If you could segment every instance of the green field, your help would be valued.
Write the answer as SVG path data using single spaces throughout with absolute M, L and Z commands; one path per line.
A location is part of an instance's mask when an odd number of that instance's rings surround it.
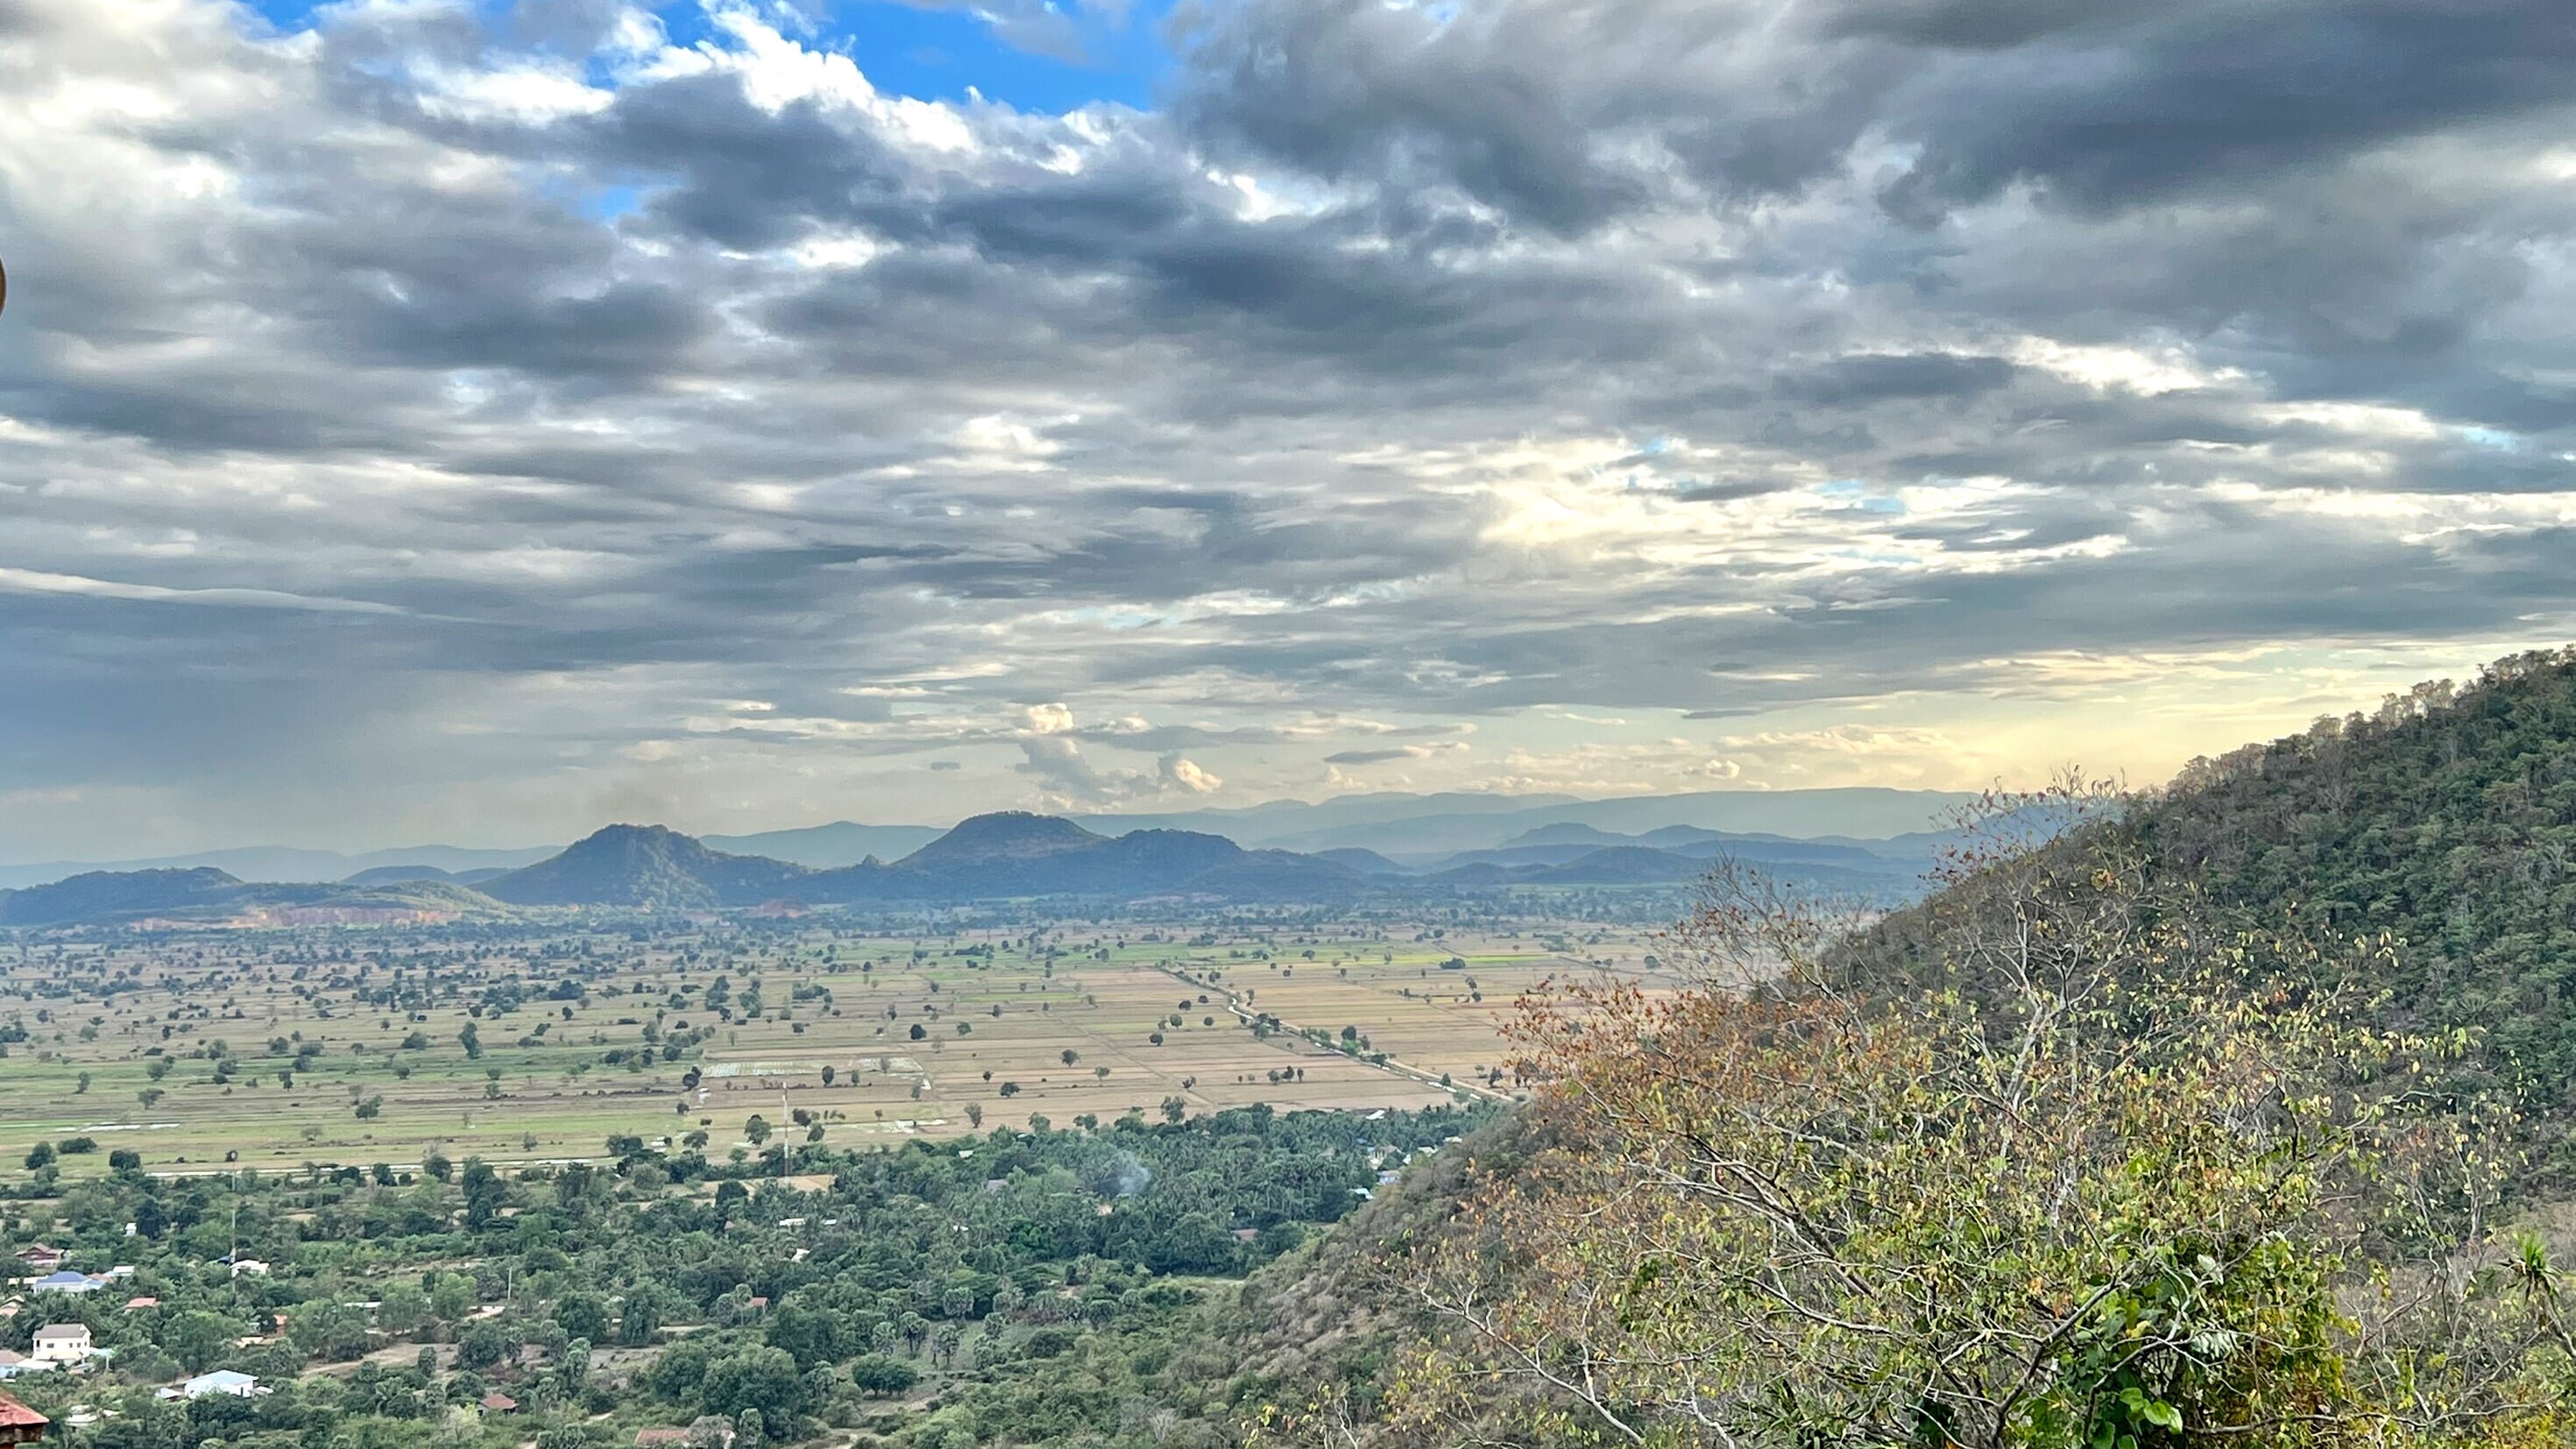
M 1043 1115 L 1060 1124 L 1179 1102 L 1190 1114 L 1259 1101 L 1281 1108 L 1393 1109 L 1511 1091 L 1500 1029 L 1523 990 L 1553 975 L 1644 971 L 1651 947 L 1636 927 L 1534 917 L 1460 927 L 1355 922 L 1298 928 L 1105 924 L 894 937 L 805 920 L 575 920 L 496 929 L 386 927 L 202 931 L 0 944 L 0 1037 L 0 1147 L 10 1165 L 36 1143 L 89 1138 L 96 1150 L 62 1158 L 67 1176 L 101 1170 L 110 1150 L 135 1149 L 156 1173 L 313 1163 L 412 1166 L 431 1153 L 507 1163 L 600 1156 L 610 1135 L 706 1136 L 710 1155 L 757 1150 L 745 1133 L 753 1116 L 795 1142 L 817 1126 L 837 1146 L 957 1134 Z

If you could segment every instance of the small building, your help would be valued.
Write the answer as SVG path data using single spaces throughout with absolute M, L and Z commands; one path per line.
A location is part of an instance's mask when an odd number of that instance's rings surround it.
M 32 1358 L 50 1364 L 73 1364 L 86 1361 L 95 1354 L 92 1331 L 85 1323 L 43 1325 L 35 1330 L 32 1343 Z
M 219 1370 L 188 1379 L 175 1387 L 164 1387 L 157 1396 L 166 1399 L 195 1399 L 219 1394 L 240 1398 L 248 1398 L 268 1394 L 269 1390 L 258 1385 L 253 1375 L 233 1370 Z
M 36 1280 L 29 1285 L 30 1291 L 76 1295 L 94 1292 L 103 1286 L 101 1280 L 74 1271 L 57 1271 Z
M 0 1392 L 0 1446 L 28 1445 L 38 1443 L 44 1436 L 49 1420 L 5 1392 Z
M 242 1258 L 233 1260 L 230 1266 L 232 1276 L 268 1276 L 270 1266 L 264 1261 L 251 1258 Z
M 519 1407 L 517 1401 L 496 1390 L 484 1395 L 478 1402 L 483 1410 L 494 1413 L 506 1413 L 513 1412 Z
M 15 1255 L 18 1260 L 32 1271 L 49 1271 L 60 1267 L 67 1257 L 66 1251 L 39 1242 L 21 1250 Z
M 125 1310 L 130 1312 L 156 1309 L 161 1306 L 157 1297 L 148 1295 L 139 1295 L 129 1299 L 124 1306 Z
M 0 1348 L 0 1382 L 26 1373 L 50 1370 L 51 1365 L 36 1361 L 12 1349 Z

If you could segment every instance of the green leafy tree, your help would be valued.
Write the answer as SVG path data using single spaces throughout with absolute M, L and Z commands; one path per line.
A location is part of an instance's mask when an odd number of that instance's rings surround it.
M 903 1360 L 880 1353 L 871 1353 L 859 1357 L 850 1364 L 849 1375 L 853 1385 L 863 1393 L 874 1396 L 888 1396 L 907 1392 L 917 1384 L 920 1376 L 917 1370 Z
M 429 1291 L 430 1310 L 439 1320 L 449 1323 L 459 1322 L 476 1307 L 479 1299 L 473 1280 L 465 1274 L 443 1274 L 436 1279 Z
M 782 1426 L 791 1422 L 804 1403 L 804 1379 L 793 1358 L 782 1350 L 760 1345 L 710 1361 L 698 1389 L 699 1397 L 707 1413 L 734 1416 L 751 1410 Z
M 390 1334 L 403 1335 L 417 1331 L 429 1319 L 431 1311 L 429 1296 L 416 1284 L 405 1282 L 392 1282 L 380 1289 L 376 1320 L 378 1325 Z
M 190 1309 L 173 1315 L 159 1327 L 157 1337 L 161 1347 L 191 1372 L 204 1372 L 216 1366 L 244 1330 L 237 1321 L 204 1309 Z
M 598 1341 L 607 1337 L 609 1322 L 606 1307 L 597 1297 L 584 1293 L 571 1293 L 558 1300 L 553 1309 L 552 1318 L 568 1337 Z

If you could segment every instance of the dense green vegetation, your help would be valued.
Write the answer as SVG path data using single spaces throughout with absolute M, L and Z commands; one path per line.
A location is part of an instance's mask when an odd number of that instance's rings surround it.
M 11 1202 L 10 1252 L 38 1240 L 69 1251 L 75 1269 L 134 1271 L 85 1296 L 41 1295 L 0 1329 L 0 1343 L 26 1351 L 40 1322 L 86 1322 L 113 1360 L 86 1371 L 23 1375 L 9 1388 L 61 1422 L 76 1403 L 111 1412 L 76 1432 L 103 1449 L 349 1449 L 403 1442 L 432 1427 L 449 1442 L 626 1444 L 641 1427 L 672 1426 L 746 1445 L 807 1440 L 834 1429 L 905 1444 L 1168 1442 L 1184 1420 L 1201 1439 L 1222 1435 L 1251 1411 L 1220 1378 L 1157 1378 L 1199 1335 L 1203 1305 L 1235 1295 L 1241 1277 L 1349 1213 L 1398 1165 L 1472 1130 L 1478 1115 L 1445 1109 L 1378 1116 L 1249 1108 L 1180 1121 L 1050 1124 L 865 1154 L 771 1145 L 740 1167 L 616 1140 L 614 1167 L 572 1164 L 505 1177 L 480 1162 L 429 1161 L 417 1175 L 387 1168 L 158 1178 L 122 1152 L 109 1175 Z M 255 1375 L 270 1394 L 161 1400 L 155 1385 L 225 1367 Z M 233 1258 L 261 1262 L 266 1271 L 235 1274 Z
M 2287 984 L 2350 990 L 2373 999 L 2373 1020 L 2390 1029 L 2467 1032 L 2476 1051 L 2462 1071 L 2519 1093 L 2544 1136 L 2562 1137 L 2576 1102 L 2576 649 L 2502 659 L 2465 687 L 2441 680 L 2389 698 L 2373 713 L 2323 717 L 2307 732 L 2194 762 L 2167 785 L 2126 798 L 2116 813 L 2158 879 L 2233 930 L 2296 930 L 2322 943 L 2385 942 L 2388 955 L 2360 975 L 2329 963 L 2321 976 Z M 1938 966 L 1928 941 L 1935 911 L 1957 908 L 1987 887 L 1974 871 L 1939 898 L 1880 920 L 1842 955 L 1852 979 L 1881 987 L 1925 981 Z M 2042 808 L 1994 833 L 2000 839 L 2048 814 Z M 2576 1160 L 2542 1166 L 2563 1179 Z
M 2212 895 L 2243 910 L 2304 918 L 2339 934 L 2391 933 L 2399 939 L 2397 968 L 2374 986 L 2391 991 L 2399 1011 L 2426 1024 L 2479 1027 L 2528 1088 L 2553 1107 L 2576 1105 L 2576 649 L 2499 660 L 2463 689 L 2444 680 L 2389 699 L 2374 714 L 2322 718 L 2309 732 L 2196 763 L 2138 811 L 2138 827 L 2168 873 L 2199 880 Z

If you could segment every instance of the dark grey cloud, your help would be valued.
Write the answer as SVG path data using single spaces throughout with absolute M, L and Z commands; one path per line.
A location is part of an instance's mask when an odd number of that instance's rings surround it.
M 2106 677 L 2184 657 L 2259 696 L 2268 659 L 2343 649 L 2388 667 L 2558 631 L 2576 608 L 2562 547 L 2576 519 L 2574 28 L 2545 0 L 2195 0 L 2062 6 L 2015 0 L 1819 0 L 1781 12 L 1680 0 L 1220 0 L 1180 15 L 1168 106 L 1050 115 L 886 96 L 852 62 L 743 4 L 710 3 L 711 40 L 680 48 L 618 0 L 334 6 L 308 37 L 278 38 L 227 5 L 38 0 L 0 10 L 0 226 L 14 280 L 0 390 L 0 850 L 77 854 L 129 834 L 347 829 L 349 792 L 378 789 L 381 826 L 516 840 L 569 830 L 602 801 L 651 797 L 743 812 L 719 829 L 812 814 L 928 818 L 978 805 L 1316 792 L 1349 765 L 1391 784 L 1646 787 L 1727 762 L 1711 721 L 1761 741 L 1747 769 L 1856 769 L 1847 736 L 1798 747 L 1817 711 L 2091 697 L 2075 656 Z M 1578 761 L 1561 705 L 1622 718 Z
M 1933 68 L 1913 123 L 1925 150 L 1891 194 L 1900 207 L 1982 201 L 2015 181 L 2040 181 L 2055 196 L 2085 208 L 2125 208 L 2173 192 L 2243 188 L 2286 168 L 2343 159 L 2357 151 L 2433 131 L 2525 116 L 2576 101 L 2576 33 L 2553 8 L 2517 0 L 2273 0 L 2136 7 L 2116 26 L 2073 17 L 2057 26 L 1993 24 L 1998 11 L 2025 11 L 1984 0 L 1903 6 L 1853 17 L 1848 30 L 1865 34 L 1874 18 L 1898 20 L 1886 33 L 1935 48 L 1950 64 Z
M 2017 372 L 2013 364 L 2002 358 L 1941 354 L 1888 354 L 1858 353 L 1837 358 L 1822 367 L 1778 379 L 1774 386 L 1782 397 L 1804 404 L 1833 408 L 1889 400 L 1969 397 L 2007 386 Z

